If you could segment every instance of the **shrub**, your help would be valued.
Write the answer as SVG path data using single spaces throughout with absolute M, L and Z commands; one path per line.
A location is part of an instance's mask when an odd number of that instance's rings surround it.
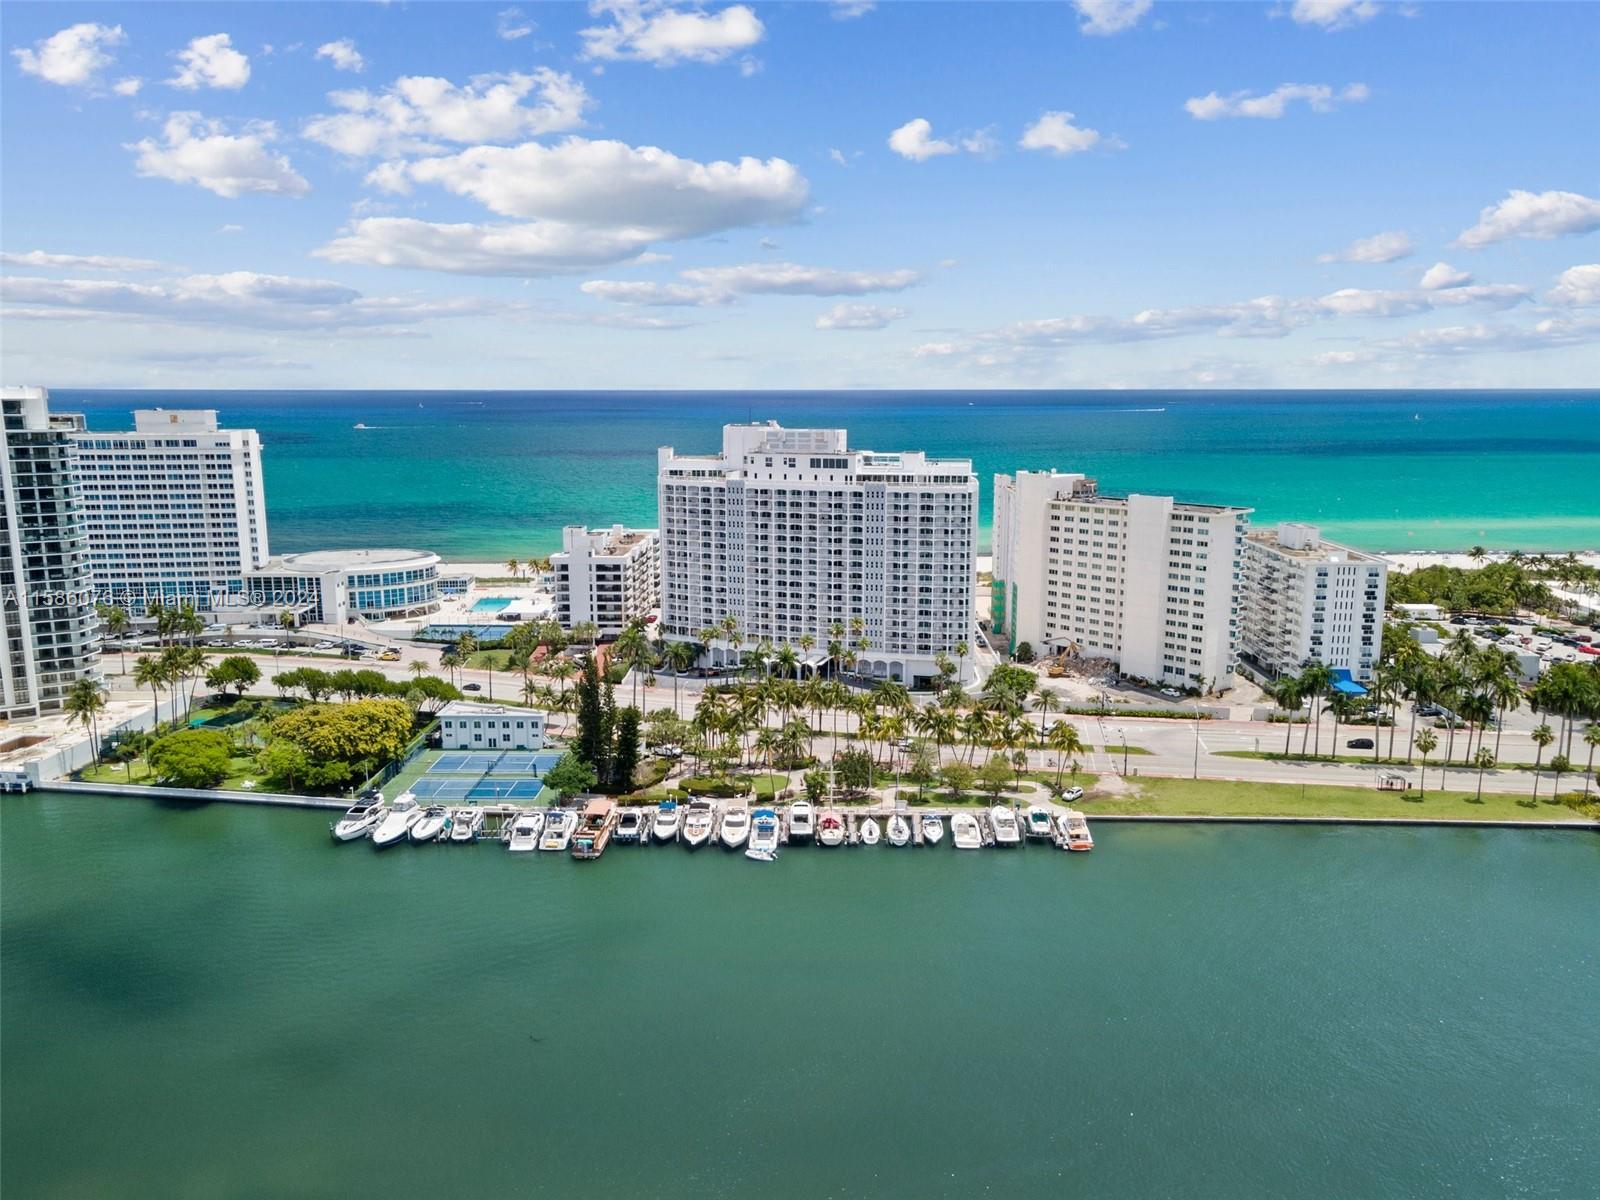
M 180 787 L 193 788 L 215 787 L 226 778 L 230 765 L 232 745 L 226 734 L 214 730 L 194 729 L 171 733 L 159 739 L 150 748 L 147 758 L 158 781 Z

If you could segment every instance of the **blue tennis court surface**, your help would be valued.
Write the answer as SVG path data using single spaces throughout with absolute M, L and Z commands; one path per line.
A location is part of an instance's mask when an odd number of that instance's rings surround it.
M 420 800 L 457 801 L 529 800 L 538 798 L 544 786 L 536 779 L 501 779 L 453 777 L 426 774 L 408 789 Z
M 561 751 L 504 751 L 449 751 L 442 754 L 429 768 L 429 773 L 453 773 L 541 776 L 554 766 L 562 756 Z
M 538 797 L 544 789 L 539 778 L 562 758 L 561 751 L 449 751 L 440 755 L 409 789 L 419 800 L 460 801 L 530 800 Z

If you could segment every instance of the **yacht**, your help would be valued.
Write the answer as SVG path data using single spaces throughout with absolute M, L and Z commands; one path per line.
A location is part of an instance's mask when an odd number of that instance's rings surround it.
M 951 817 L 951 831 L 955 848 L 961 850 L 970 850 L 981 849 L 983 844 L 982 832 L 978 820 L 973 814 L 966 812 L 958 812 Z
M 568 850 L 571 837 L 577 823 L 577 813 L 573 810 L 558 808 L 553 808 L 547 811 L 544 831 L 539 844 L 539 850 L 546 851 L 564 852 Z
M 779 844 L 780 826 L 775 810 L 763 807 L 755 810 L 752 816 L 747 848 L 745 852 L 747 857 L 763 861 L 771 861 L 775 858 Z
M 940 817 L 933 815 L 925 815 L 920 818 L 923 839 L 925 844 L 933 846 L 940 844 L 944 835 L 944 824 Z
M 1021 833 L 1015 812 L 1009 805 L 997 804 L 990 809 L 990 819 L 994 834 L 996 844 L 1003 847 L 1020 845 Z
M 1066 841 L 1068 850 L 1082 852 L 1092 850 L 1094 844 L 1085 815 L 1077 810 L 1069 810 L 1058 818 L 1059 824 Z
M 835 847 L 841 845 L 845 836 L 845 827 L 842 815 L 836 810 L 829 809 L 822 812 L 817 820 L 816 840 L 823 847 Z
M 643 811 L 636 807 L 628 807 L 620 810 L 619 818 L 613 836 L 620 843 L 636 843 L 640 841 L 643 829 Z
M 889 820 L 887 824 L 886 836 L 890 846 L 901 847 L 908 845 L 912 838 L 912 829 L 908 820 L 897 812 Z
M 695 849 L 706 843 L 710 838 L 714 824 L 714 813 L 708 801 L 702 800 L 693 800 L 682 820 L 683 828 L 682 840 L 689 849 Z
M 451 841 L 460 842 L 472 841 L 476 838 L 483 825 L 484 817 L 482 810 L 474 806 L 458 808 L 454 811 L 451 817 L 449 837 Z
M 545 817 L 542 811 L 537 810 L 520 814 L 512 823 L 508 843 L 508 849 L 513 852 L 528 852 L 537 850 L 543 830 Z
M 596 859 L 602 855 L 608 844 L 616 821 L 616 807 L 614 801 L 604 798 L 598 798 L 590 801 L 584 810 L 571 840 L 571 853 L 574 858 L 582 860 Z
M 409 827 L 409 836 L 413 842 L 426 842 L 436 840 L 444 831 L 449 820 L 449 811 L 444 805 L 428 805 L 422 813 Z
M 742 805 L 736 804 L 729 807 L 724 813 L 719 834 L 722 844 L 729 849 L 738 849 L 746 842 L 750 829 L 750 811 Z
M 374 798 L 364 798 L 357 801 L 331 829 L 332 836 L 337 841 L 344 842 L 366 837 L 385 815 L 381 794 Z
M 653 838 L 661 843 L 677 839 L 680 826 L 680 814 L 676 801 L 666 800 L 658 806 L 652 829 Z
M 411 825 L 421 814 L 416 797 L 407 791 L 398 797 L 373 829 L 372 840 L 376 848 L 385 848 L 405 839 Z
M 1025 835 L 1030 839 L 1054 840 L 1055 832 L 1055 822 L 1050 810 L 1040 805 L 1032 805 L 1025 812 Z
M 859 826 L 859 835 L 861 844 L 871 846 L 879 844 L 881 837 L 881 830 L 876 818 L 866 817 Z
M 789 807 L 789 836 L 791 841 L 811 839 L 814 835 L 816 818 L 812 803 L 806 799 L 797 799 Z

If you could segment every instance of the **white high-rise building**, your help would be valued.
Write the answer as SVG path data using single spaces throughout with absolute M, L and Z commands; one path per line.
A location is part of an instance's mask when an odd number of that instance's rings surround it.
M 83 430 L 76 434 L 78 480 L 83 499 L 95 590 L 100 600 L 141 611 L 151 598 L 170 603 L 190 602 L 203 611 L 219 608 L 217 597 L 239 594 L 246 574 L 268 562 L 269 553 L 260 441 L 256 431 L 219 429 L 216 410 L 136 410 L 133 433 L 117 433 Z
M 1250 508 L 1181 503 L 1170 497 L 1139 495 L 1116 497 L 1099 494 L 1096 481 L 1081 474 L 1025 471 L 995 476 L 994 565 L 991 613 L 992 630 L 1009 638 L 1012 650 L 1025 641 L 1038 653 L 1071 652 L 1115 661 L 1123 675 L 1165 684 L 1223 690 L 1231 686 L 1236 665 L 1241 561 Z
M 555 617 L 565 630 L 583 622 L 594 622 L 601 637 L 616 637 L 631 623 L 653 613 L 659 600 L 660 560 L 660 538 L 658 530 L 629 529 L 621 525 L 592 530 L 580 525 L 563 528 L 563 550 L 550 556 L 554 585 Z
M 1247 666 L 1269 678 L 1295 672 L 1313 659 L 1331 668 L 1348 670 L 1356 682 L 1368 682 L 1380 652 L 1388 566 L 1384 559 L 1321 539 L 1318 527 L 1295 522 L 1250 533 L 1244 544 L 1244 573 L 1240 657 Z
M 825 663 L 830 642 L 841 641 L 855 656 L 857 674 L 914 685 L 938 678 L 937 657 L 972 641 L 978 485 L 969 460 L 932 460 L 920 452 L 882 453 L 849 449 L 844 429 L 787 429 L 773 423 L 724 426 L 721 454 L 681 455 L 668 446 L 659 451 L 658 491 L 662 546 L 661 634 L 669 640 L 700 642 L 702 630 L 719 630 L 709 641 L 708 660 L 715 665 L 732 665 L 761 641 L 795 648 L 812 670 Z M 729 616 L 737 623 L 737 642 L 719 631 Z M 968 653 L 957 664 L 970 677 L 973 659 Z
M 22 717 L 60 709 L 64 696 L 79 679 L 97 677 L 99 644 L 82 510 L 72 470 L 74 430 L 81 428 L 81 417 L 49 414 L 47 390 L 34 387 L 0 388 L 3 430 L 0 434 L 0 621 L 0 718 Z

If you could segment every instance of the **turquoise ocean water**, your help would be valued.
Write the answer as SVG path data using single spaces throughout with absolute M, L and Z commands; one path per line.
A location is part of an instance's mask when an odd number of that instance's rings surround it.
M 411 545 L 462 558 L 526 557 L 556 549 L 565 523 L 655 525 L 655 448 L 713 451 L 723 422 L 773 418 L 785 423 L 848 427 L 855 446 L 971 457 L 983 482 L 986 541 L 993 472 L 1054 467 L 1097 475 L 1105 492 L 1154 491 L 1191 500 L 1255 505 L 1257 522 L 1296 519 L 1321 523 L 1329 535 L 1375 550 L 1494 548 L 1558 550 L 1600 548 L 1600 392 L 1245 393 L 1227 392 L 731 393 L 94 392 L 58 390 L 55 405 L 88 412 L 93 428 L 125 427 L 131 408 L 157 405 L 218 408 L 226 424 L 259 428 L 265 439 L 271 542 L 279 552 L 344 546 Z
M 322 814 L 38 794 L 0 799 L 0 1194 L 17 1200 L 314 1197 L 995 1197 L 1409 1198 L 1591 1200 L 1600 1176 L 1600 1003 L 1600 840 L 1591 834 L 1443 829 L 1098 827 L 1096 851 L 789 850 L 769 867 L 715 850 L 615 847 L 597 864 L 477 847 L 332 846 Z

